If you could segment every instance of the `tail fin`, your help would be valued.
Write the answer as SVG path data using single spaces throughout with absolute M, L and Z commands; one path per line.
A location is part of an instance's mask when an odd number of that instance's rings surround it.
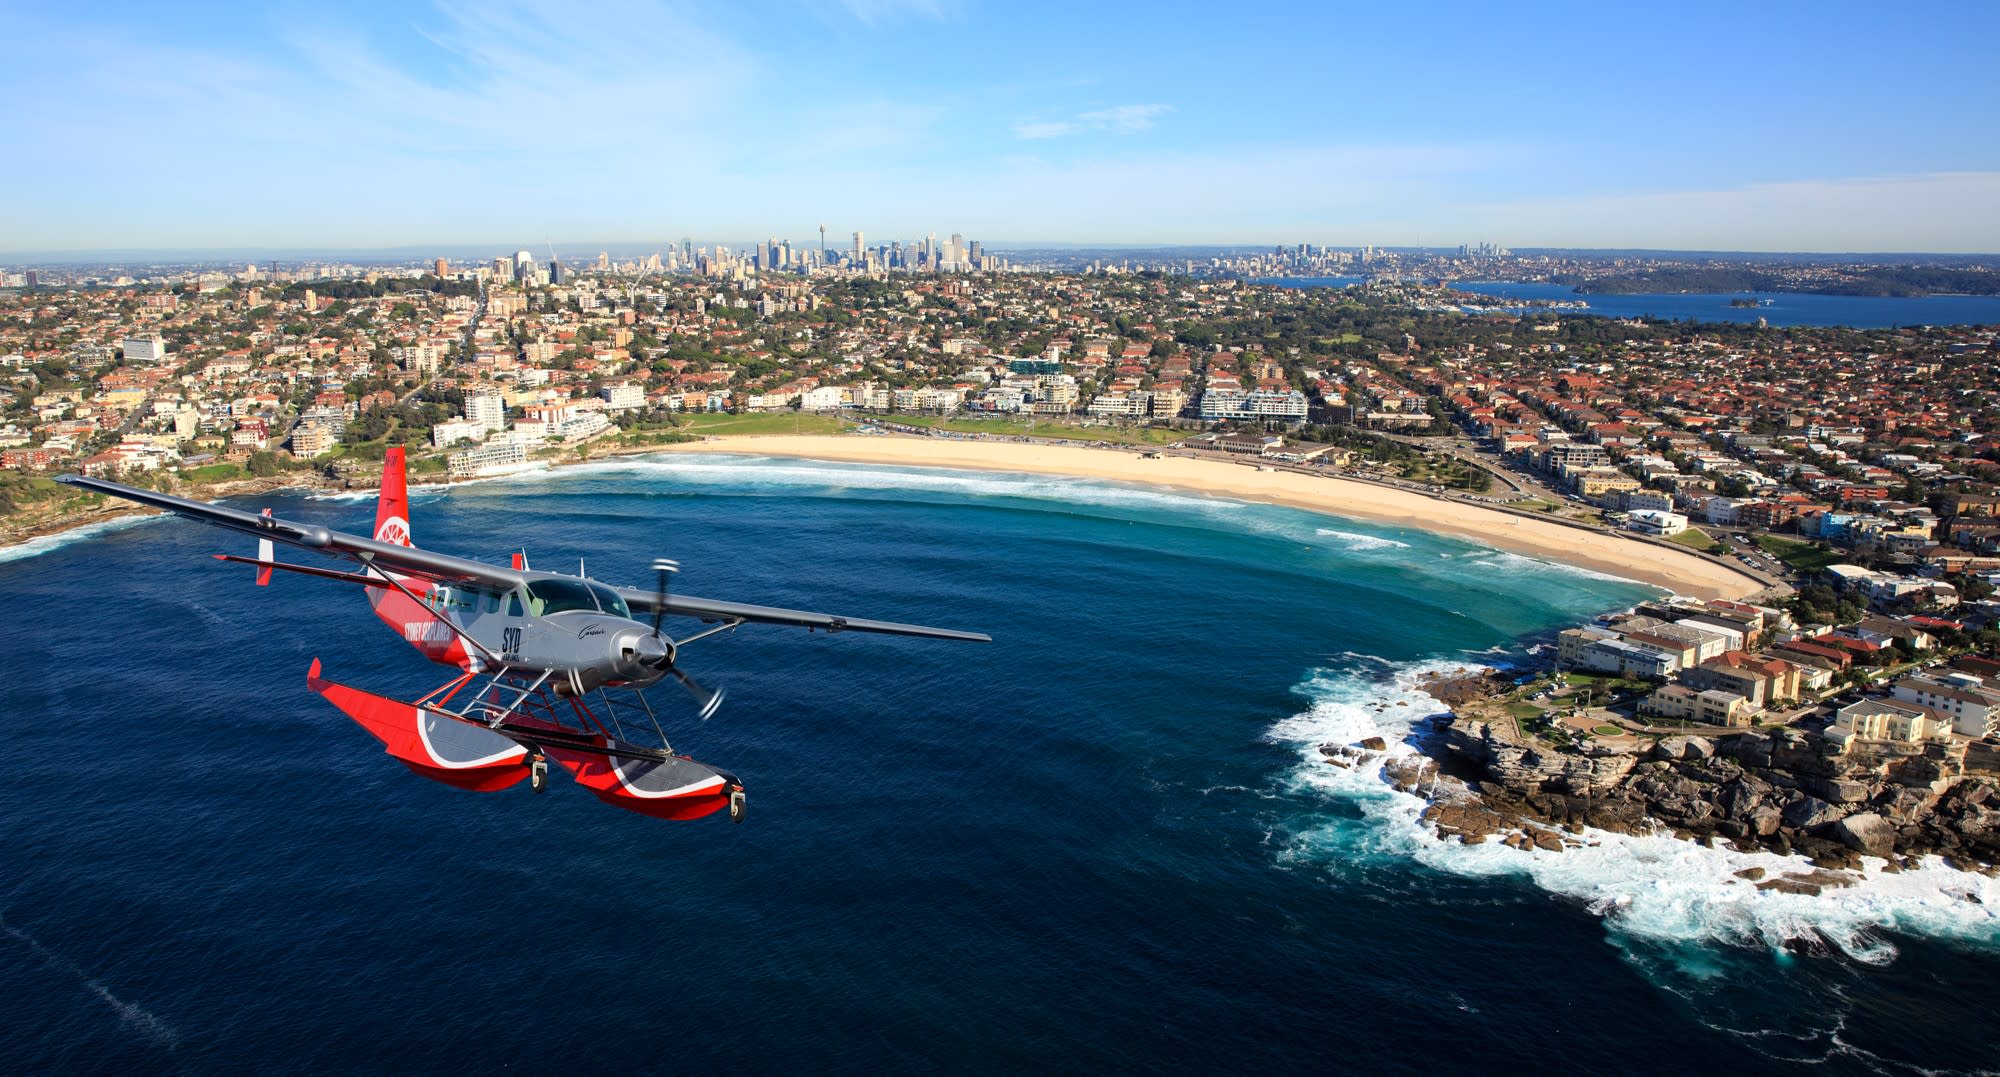
M 409 547 L 413 545 L 408 517 L 408 500 L 405 469 L 404 447 L 391 447 L 386 452 L 380 488 L 374 537 L 377 541 Z

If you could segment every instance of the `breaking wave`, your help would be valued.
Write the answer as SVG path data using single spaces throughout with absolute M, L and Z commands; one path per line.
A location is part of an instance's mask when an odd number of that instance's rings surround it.
M 1316 528 L 1315 535 L 1339 539 L 1347 550 L 1354 552 L 1365 552 L 1389 549 L 1411 549 L 1411 544 L 1386 537 L 1326 528 Z
M 90 524 L 56 534 L 33 538 L 0 549 L 0 564 L 39 556 L 78 542 L 86 541 L 107 534 L 166 519 L 164 515 L 124 516 L 104 522 Z
M 1419 753 L 1410 741 L 1423 719 L 1441 708 L 1422 688 L 1424 677 L 1466 669 L 1465 663 L 1440 660 L 1398 666 L 1358 655 L 1350 669 L 1318 671 L 1296 690 L 1310 702 L 1306 709 L 1272 726 L 1267 738 L 1297 748 L 1300 760 L 1282 779 L 1290 792 L 1333 800 L 1359 814 L 1360 820 L 1315 816 L 1291 835 L 1284 858 L 1329 866 L 1370 854 L 1405 857 L 1437 870 L 1465 877 L 1520 878 L 1550 894 L 1575 901 L 1602 920 L 1621 948 L 1636 942 L 1670 949 L 1692 943 L 1768 949 L 1829 948 L 1861 963 L 1886 964 L 1898 954 L 1890 935 L 1899 934 L 1986 945 L 2000 944 L 2000 879 L 1953 869 L 1934 856 L 1915 869 L 1889 874 L 1874 857 L 1857 884 L 1812 895 L 1762 891 L 1736 873 L 1755 867 L 1769 876 L 1815 870 L 1804 857 L 1709 847 L 1667 836 L 1631 836 L 1586 829 L 1563 851 L 1517 850 L 1492 839 L 1476 846 L 1441 838 L 1419 819 L 1427 797 L 1397 791 L 1384 779 L 1382 762 Z M 1379 735 L 1390 745 L 1383 759 L 1344 769 L 1324 762 L 1318 744 L 1348 744 Z
M 703 453 L 630 456 L 482 480 L 488 487 L 515 487 L 554 484 L 580 479 L 628 476 L 668 481 L 678 491 L 725 490 L 736 494 L 779 493 L 818 489 L 853 496 L 913 499 L 926 497 L 1028 501 L 1115 512 L 1148 511 L 1167 512 L 1235 530 L 1272 536 L 1308 546 L 1325 545 L 1342 552 L 1357 553 L 1410 549 L 1412 543 L 1369 532 L 1317 526 L 1336 515 L 1237 500 L 1223 496 L 1165 490 L 1138 484 L 1031 473 L 828 462 L 803 459 Z M 1481 555 L 1495 551 L 1471 546 Z
M 1477 567 L 1512 573 L 1543 571 L 1552 571 L 1583 578 L 1625 584 L 1642 583 L 1633 579 L 1580 566 L 1504 551 L 1481 551 L 1480 555 L 1469 563 Z

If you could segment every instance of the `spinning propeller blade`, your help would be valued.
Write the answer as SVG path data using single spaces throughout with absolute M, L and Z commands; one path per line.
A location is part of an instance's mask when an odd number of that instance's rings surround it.
M 706 721 L 718 710 L 724 698 L 724 690 L 710 691 L 676 666 L 675 659 L 677 648 L 669 641 L 661 664 L 665 671 L 674 677 L 696 702 L 700 719 Z M 655 560 L 653 567 L 657 574 L 656 597 L 653 614 L 652 629 L 654 636 L 663 640 L 661 626 L 665 611 L 670 576 L 681 570 L 678 561 L 663 558 Z
M 653 566 L 657 574 L 656 599 L 653 615 L 652 629 L 655 636 L 659 635 L 665 610 L 669 576 L 679 571 L 680 567 L 677 561 L 664 559 L 656 559 Z

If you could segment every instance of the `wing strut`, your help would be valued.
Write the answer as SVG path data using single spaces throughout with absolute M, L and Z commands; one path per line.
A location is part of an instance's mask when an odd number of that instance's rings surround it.
M 435 619 L 446 626 L 463 641 L 475 648 L 498 665 L 504 666 L 504 662 L 488 648 L 439 611 L 432 608 L 393 576 L 373 565 L 371 555 L 363 554 L 361 558 L 366 569 L 379 573 L 388 583 Z

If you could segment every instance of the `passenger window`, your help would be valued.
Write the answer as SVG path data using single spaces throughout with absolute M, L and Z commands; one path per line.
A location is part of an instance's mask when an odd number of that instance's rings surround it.
M 484 593 L 485 601 L 485 613 L 492 614 L 499 612 L 501 601 L 501 596 L 496 592 L 489 592 Z
M 520 592 L 516 591 L 508 593 L 508 616 L 517 618 L 523 616 L 523 607 Z

